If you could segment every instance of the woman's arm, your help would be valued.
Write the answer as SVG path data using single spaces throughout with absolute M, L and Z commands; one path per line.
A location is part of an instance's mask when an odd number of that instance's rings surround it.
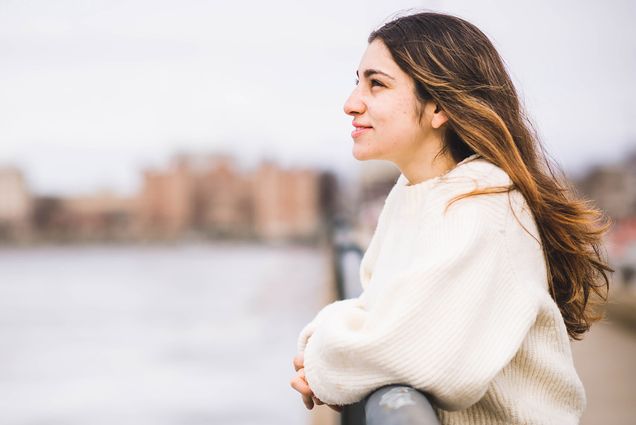
M 406 384 L 429 394 L 438 405 L 447 410 L 457 410 L 469 407 L 483 396 L 490 381 L 514 356 L 537 316 L 542 285 L 536 277 L 517 276 L 507 255 L 520 233 L 507 230 L 511 222 L 508 218 L 505 223 L 493 223 L 493 217 L 502 217 L 502 208 L 508 208 L 507 198 L 503 195 L 500 202 L 469 202 L 459 201 L 450 208 L 448 214 L 427 230 L 428 240 L 421 252 L 414 253 L 419 260 L 415 266 L 382 282 L 374 279 L 374 303 L 348 301 L 322 310 L 304 350 L 306 380 L 317 397 L 326 403 L 341 405 L 356 402 L 375 389 L 388 384 Z

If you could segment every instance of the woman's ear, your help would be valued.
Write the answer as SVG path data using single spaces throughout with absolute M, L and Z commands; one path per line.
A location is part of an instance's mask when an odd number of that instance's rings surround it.
M 435 103 L 435 109 L 433 112 L 431 123 L 432 128 L 437 129 L 438 129 L 448 121 L 448 117 L 445 111 L 441 109 L 439 105 Z

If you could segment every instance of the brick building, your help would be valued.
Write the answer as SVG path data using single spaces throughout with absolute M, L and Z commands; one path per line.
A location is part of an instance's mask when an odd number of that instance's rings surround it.
M 144 173 L 144 183 L 139 199 L 139 215 L 142 233 L 150 238 L 175 238 L 191 232 L 219 238 L 256 238 L 264 240 L 299 240 L 314 239 L 320 230 L 322 217 L 321 196 L 321 173 L 309 170 L 286 170 L 272 163 L 263 163 L 254 171 L 242 171 L 236 165 L 232 157 L 226 155 L 194 156 L 183 155 L 176 158 L 166 170 L 149 170 Z
M 284 170 L 271 163 L 263 163 L 256 171 L 253 178 L 252 193 L 254 205 L 254 220 L 255 232 L 258 237 L 268 240 L 293 239 L 314 239 L 320 230 L 321 221 L 320 188 L 320 174 L 307 170 Z

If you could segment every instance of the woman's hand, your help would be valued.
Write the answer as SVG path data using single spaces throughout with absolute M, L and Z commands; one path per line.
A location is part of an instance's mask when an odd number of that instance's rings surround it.
M 307 409 L 311 410 L 315 404 L 320 405 L 325 404 L 314 395 L 306 380 L 304 369 L 304 362 L 303 355 L 299 353 L 293 360 L 293 365 L 298 375 L 291 380 L 291 386 L 302 395 L 302 399 Z M 342 412 L 342 407 L 334 405 L 326 405 L 338 412 Z

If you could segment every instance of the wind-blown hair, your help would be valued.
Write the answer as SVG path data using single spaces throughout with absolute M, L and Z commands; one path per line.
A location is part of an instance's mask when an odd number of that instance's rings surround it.
M 603 257 L 602 237 L 611 225 L 609 218 L 594 207 L 590 201 L 580 198 L 558 167 L 551 163 L 530 121 L 523 110 L 514 86 L 498 53 L 488 37 L 472 24 L 458 17 L 432 12 L 423 12 L 398 18 L 385 24 L 370 34 L 368 41 L 381 40 L 387 47 L 397 65 L 415 81 L 416 95 L 422 105 L 431 99 L 445 111 L 448 117 L 443 136 L 443 148 L 438 154 L 450 154 L 457 163 L 475 152 L 507 172 L 513 182 L 511 186 L 477 190 L 454 199 L 490 193 L 505 193 L 516 189 L 520 191 L 532 212 L 540 234 L 551 293 L 561 312 L 570 338 L 578 340 L 602 315 L 596 307 L 608 298 L 609 284 L 608 272 L 614 272 Z M 553 167 L 561 173 L 556 178 Z

